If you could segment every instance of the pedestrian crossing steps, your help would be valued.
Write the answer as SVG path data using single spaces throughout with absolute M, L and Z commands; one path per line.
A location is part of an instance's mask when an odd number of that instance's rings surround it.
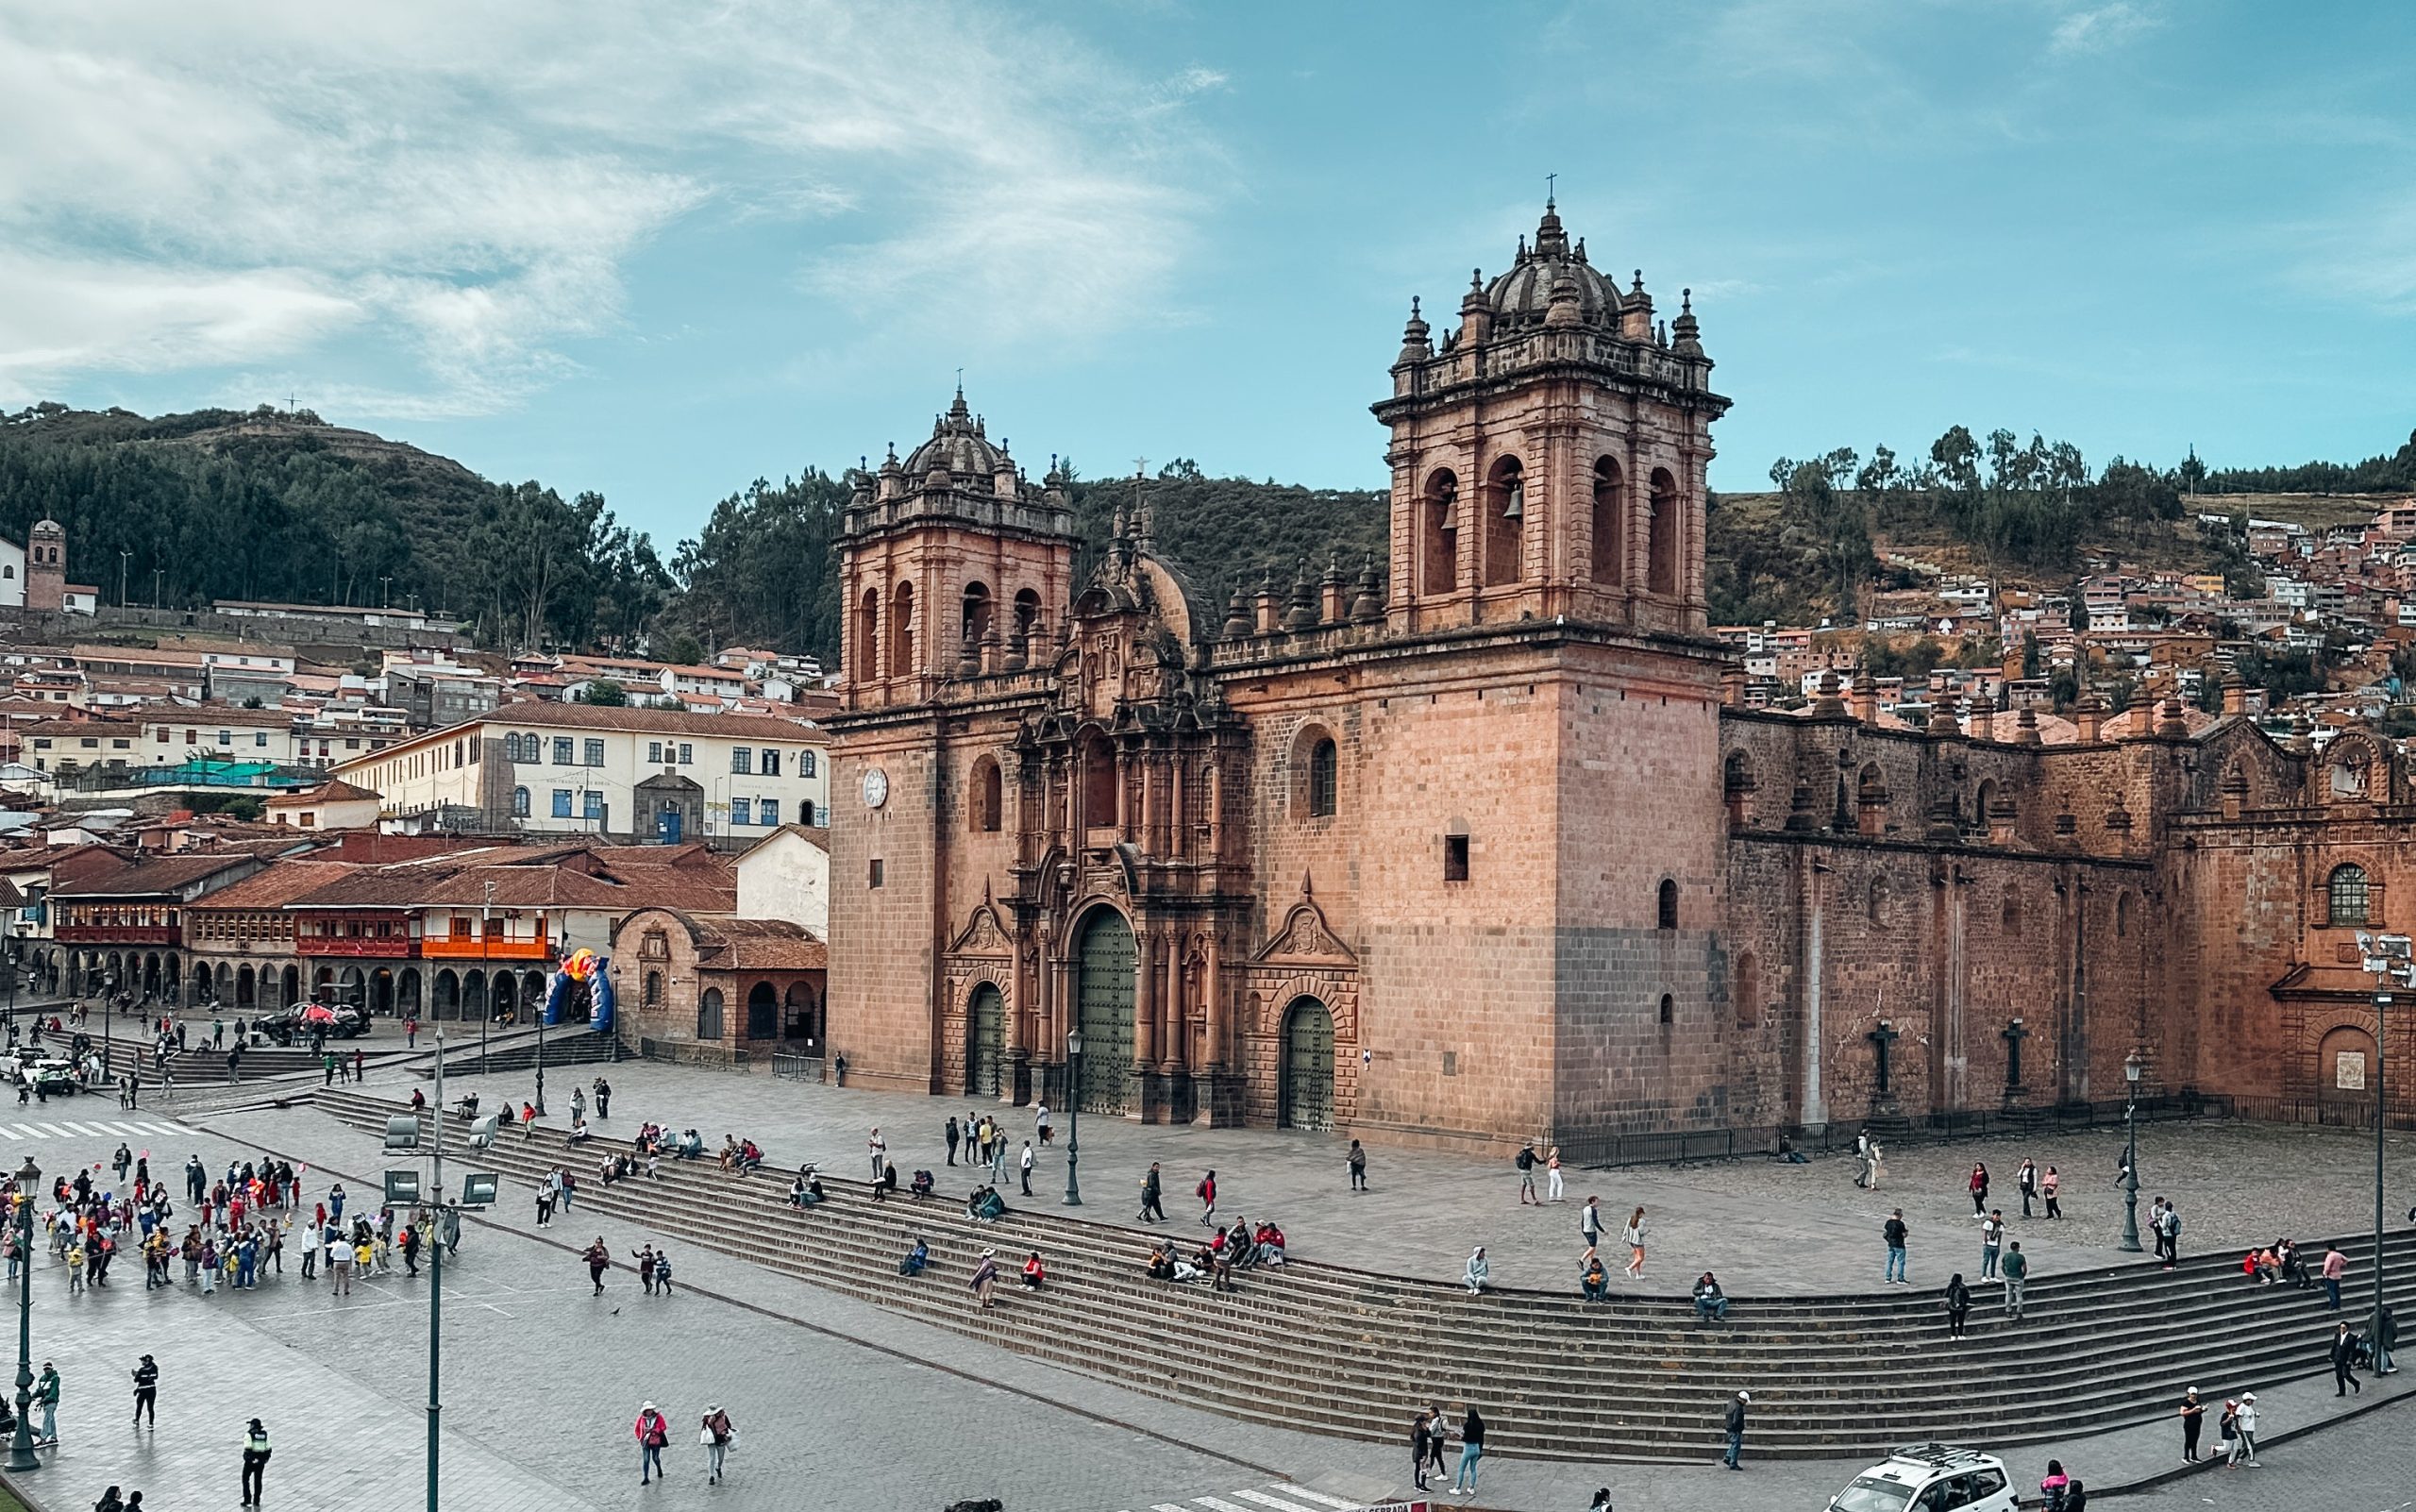
M 1024 1208 L 991 1225 L 965 1219 L 960 1199 L 870 1201 L 864 1184 L 824 1176 L 830 1201 L 802 1215 L 786 1206 L 786 1172 L 733 1179 L 706 1162 L 666 1162 L 662 1178 L 601 1186 L 592 1174 L 612 1140 L 566 1150 L 558 1132 L 541 1129 L 532 1138 L 506 1137 L 480 1160 L 530 1183 L 560 1163 L 582 1176 L 569 1233 L 590 1209 L 665 1230 L 690 1242 L 1132 1389 L 1271 1425 L 1384 1442 L 1401 1437 L 1411 1404 L 1476 1403 L 1492 1422 L 1491 1451 L 1540 1457 L 1698 1461 L 1718 1451 L 1720 1406 L 1739 1386 L 1754 1392 L 1753 1451 L 1769 1457 L 1831 1457 L 1934 1437 L 2023 1442 L 2163 1417 L 2181 1385 L 2218 1393 L 2324 1371 L 2330 1323 L 2318 1293 L 2244 1284 L 2221 1255 L 2187 1260 L 2173 1272 L 2135 1263 L 2033 1280 L 2026 1323 L 2003 1320 L 1993 1288 L 1980 1287 L 1970 1337 L 1948 1341 L 1935 1291 L 1900 1288 L 1854 1296 L 1736 1298 L 1729 1322 L 1700 1324 L 1686 1300 L 1620 1297 L 1606 1304 L 1512 1289 L 1475 1299 L 1457 1286 L 1306 1261 L 1243 1276 L 1233 1293 L 1154 1283 L 1140 1274 L 1146 1234 Z M 321 1107 L 364 1133 L 379 1133 L 397 1104 L 337 1088 L 311 1094 Z M 2396 1307 L 2416 1303 L 2416 1252 L 2404 1230 L 2390 1239 L 2387 1286 Z M 977 1310 L 964 1284 L 982 1246 L 1008 1262 L 996 1307 Z M 1052 1285 L 1035 1295 L 1015 1285 L 1014 1268 L 1031 1249 L 1045 1254 Z M 930 1243 L 932 1266 L 920 1279 L 896 1274 L 907 1232 Z M 2343 1239 L 2357 1307 L 2372 1240 Z
M 1146 1512 L 1362 1512 L 1367 1504 L 1328 1495 L 1286 1483 L 1276 1483 L 1236 1491 L 1194 1497 L 1180 1503 L 1147 1504 Z M 1120 1512 L 1145 1512 L 1138 1504 Z

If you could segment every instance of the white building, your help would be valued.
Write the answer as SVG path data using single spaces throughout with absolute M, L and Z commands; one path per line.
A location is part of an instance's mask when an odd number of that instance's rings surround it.
M 751 843 L 788 824 L 820 824 L 828 814 L 827 734 L 810 723 L 759 715 L 702 714 L 675 710 L 528 702 L 513 704 L 427 734 L 396 741 L 377 755 L 335 764 L 337 777 L 380 795 L 380 816 L 392 822 L 428 815 L 453 815 L 464 827 L 545 834 L 591 834 L 643 843 L 679 843 L 708 839 Z

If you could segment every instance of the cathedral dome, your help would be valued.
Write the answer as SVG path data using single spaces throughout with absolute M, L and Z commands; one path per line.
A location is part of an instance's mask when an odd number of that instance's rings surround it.
M 1517 328 L 1544 324 L 1555 287 L 1566 277 L 1575 289 L 1580 324 L 1595 327 L 1615 326 L 1623 299 L 1615 283 L 1586 261 L 1582 244 L 1571 246 L 1554 209 L 1549 202 L 1532 247 L 1523 244 L 1514 266 L 1489 282 L 1485 291 L 1498 328 Z
M 903 464 L 907 477 L 920 479 L 941 469 L 958 477 L 987 479 L 1014 466 L 1003 447 L 988 443 L 982 420 L 971 414 L 960 388 L 948 412 L 937 418 L 931 437 L 915 449 Z

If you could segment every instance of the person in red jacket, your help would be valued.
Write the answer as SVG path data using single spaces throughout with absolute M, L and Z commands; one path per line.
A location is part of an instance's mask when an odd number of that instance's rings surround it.
M 668 1438 L 668 1421 L 651 1400 L 644 1403 L 633 1426 L 633 1434 L 641 1447 L 642 1484 L 648 1484 L 653 1476 L 662 1473 L 661 1453 Z
M 1216 1172 L 1209 1168 L 1196 1189 L 1196 1195 L 1203 1201 L 1203 1211 L 1200 1220 L 1202 1226 L 1214 1226 L 1216 1197 Z
M 1038 1291 L 1046 1281 L 1046 1270 L 1038 1252 L 1032 1252 L 1021 1268 L 1022 1285 L 1028 1290 Z

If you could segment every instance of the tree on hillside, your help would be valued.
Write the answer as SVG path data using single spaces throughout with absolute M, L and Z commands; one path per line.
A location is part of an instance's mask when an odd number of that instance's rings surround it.
M 576 701 L 583 705 L 612 707 L 628 706 L 629 699 L 626 688 L 617 680 L 604 679 L 591 680 L 582 687 Z
M 816 468 L 776 486 L 762 479 L 716 504 L 698 536 L 680 543 L 671 569 L 682 592 L 666 617 L 690 637 L 718 645 L 747 645 L 814 655 L 834 663 L 839 640 L 838 532 L 849 492 L 847 484 Z

